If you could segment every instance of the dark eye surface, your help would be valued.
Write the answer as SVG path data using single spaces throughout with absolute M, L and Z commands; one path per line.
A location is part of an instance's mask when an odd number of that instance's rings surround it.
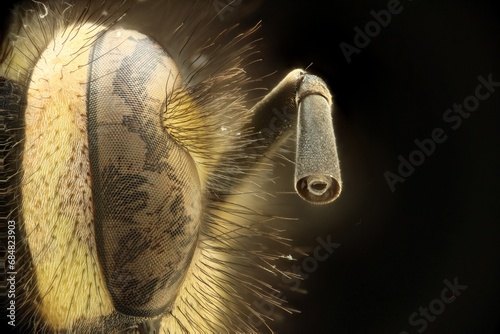
M 166 108 L 165 97 L 180 85 L 179 73 L 172 59 L 151 39 L 136 32 L 118 29 L 106 32 L 94 45 L 90 53 L 89 80 L 87 108 L 91 174 L 93 175 L 94 219 L 98 252 L 105 275 L 108 288 L 118 311 L 129 315 L 149 317 L 157 316 L 171 307 L 179 287 L 191 261 L 198 235 L 202 211 L 200 178 L 190 154 L 176 143 L 163 127 L 161 115 Z

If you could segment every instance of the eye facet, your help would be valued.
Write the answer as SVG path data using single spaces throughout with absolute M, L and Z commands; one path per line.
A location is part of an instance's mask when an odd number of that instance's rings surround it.
M 94 216 L 98 252 L 108 287 L 117 311 L 132 316 L 155 317 L 168 310 L 172 304 L 191 260 L 198 235 L 201 217 L 201 189 L 199 177 L 191 156 L 165 131 L 160 117 L 165 106 L 165 97 L 180 84 L 178 69 L 170 57 L 151 39 L 135 31 L 119 29 L 105 32 L 94 44 L 90 53 L 89 79 L 87 109 L 91 173 L 93 178 Z
M 78 28 L 79 34 L 70 40 L 63 33 L 55 36 L 54 40 L 41 55 L 32 73 L 25 116 L 25 149 L 22 168 L 25 174 L 22 184 L 25 227 L 29 235 L 28 244 L 33 253 L 38 288 L 44 297 L 42 304 L 47 318 L 55 322 L 73 321 L 82 316 L 76 308 L 74 312 L 52 308 L 61 303 L 59 291 L 53 290 L 53 280 L 61 280 L 57 287 L 79 304 L 95 303 L 87 297 L 100 298 L 94 313 L 104 315 L 113 309 L 122 314 L 133 317 L 157 317 L 171 308 L 192 258 L 197 240 L 202 212 L 200 179 L 194 161 L 186 150 L 175 142 L 164 128 L 161 117 L 166 106 L 165 98 L 180 85 L 179 72 L 174 62 L 159 45 L 146 36 L 134 31 L 120 29 L 105 31 L 84 51 L 79 50 L 87 34 L 91 34 L 96 28 L 90 24 Z M 57 271 L 69 261 L 74 262 L 73 270 Z M 79 286 L 87 286 L 70 294 L 77 278 Z M 46 201 L 40 201 L 39 191 L 46 191 Z M 87 307 L 86 316 L 93 313 Z

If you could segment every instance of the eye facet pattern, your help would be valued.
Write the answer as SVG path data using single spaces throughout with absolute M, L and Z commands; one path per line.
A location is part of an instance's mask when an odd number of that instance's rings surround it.
M 98 252 L 115 308 L 120 312 L 131 315 L 149 317 L 158 316 L 170 308 L 193 255 L 201 218 L 200 180 L 192 159 L 187 152 L 174 141 L 163 128 L 160 116 L 165 106 L 165 98 L 175 87 L 173 78 L 179 75 L 178 71 L 170 57 L 152 40 L 137 32 L 119 29 L 106 32 L 95 44 L 91 53 L 91 60 L 87 106 L 91 172 L 93 176 L 93 193 L 95 200 L 95 226 Z

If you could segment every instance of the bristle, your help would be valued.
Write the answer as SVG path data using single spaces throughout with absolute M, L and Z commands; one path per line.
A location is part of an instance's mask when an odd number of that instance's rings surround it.
M 31 83 L 31 75 L 47 46 L 57 50 L 54 39 L 65 45 L 85 33 L 85 40 L 65 66 L 94 46 L 95 40 L 106 31 L 117 28 L 133 29 L 150 36 L 160 44 L 173 59 L 179 68 L 182 80 L 181 88 L 166 96 L 166 108 L 161 116 L 169 134 L 193 156 L 205 185 L 203 223 L 194 257 L 173 307 L 163 318 L 163 333 L 194 332 L 271 332 L 273 320 L 255 305 L 268 304 L 279 310 L 275 314 L 294 312 L 281 297 L 280 291 L 273 287 L 273 282 L 295 274 L 280 271 L 276 264 L 289 244 L 278 232 L 267 226 L 268 222 L 279 218 L 260 211 L 258 206 L 269 193 L 260 188 L 261 179 L 270 173 L 269 160 L 245 151 L 254 134 L 249 127 L 251 116 L 248 93 L 260 89 L 260 78 L 250 77 L 252 66 L 258 61 L 257 32 L 259 24 L 246 31 L 240 31 L 236 25 L 224 28 L 210 2 L 192 1 L 187 4 L 175 4 L 171 1 L 72 1 L 55 0 L 42 2 L 29 0 L 15 11 L 9 33 L 3 44 L 0 74 L 5 78 L 1 89 L 0 123 L 7 131 L 0 133 L 9 153 L 2 156 L 10 164 L 0 171 L 1 182 L 8 180 L 5 190 L 10 197 L 0 209 L 19 220 L 19 230 L 23 233 L 19 186 L 22 171 L 19 166 L 23 140 L 24 100 Z M 54 330 L 39 311 L 44 296 L 37 290 L 31 255 L 25 244 L 20 244 L 25 253 L 19 261 L 21 268 L 22 299 L 20 324 L 44 332 Z M 117 314 L 108 315 L 103 312 L 102 319 L 82 319 L 66 330 L 78 332 L 107 331 L 114 326 L 115 321 L 132 321 Z M 99 268 L 99 260 L 89 256 L 86 266 Z M 89 308 L 89 305 L 72 305 L 67 307 Z M 56 290 L 59 284 L 55 279 L 51 287 Z M 69 263 L 72 257 L 69 253 L 64 259 Z M 96 287 L 88 290 L 100 293 Z M 5 91 L 14 88 L 16 93 Z

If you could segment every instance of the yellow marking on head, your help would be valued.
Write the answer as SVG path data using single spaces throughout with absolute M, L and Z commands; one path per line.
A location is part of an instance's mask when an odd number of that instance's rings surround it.
M 55 329 L 69 328 L 78 319 L 110 314 L 114 308 L 106 287 L 98 260 L 94 237 L 92 192 L 88 150 L 86 101 L 88 49 L 82 50 L 81 45 L 88 44 L 88 34 L 95 36 L 97 27 L 90 25 L 82 25 L 79 34 L 72 38 L 58 34 L 41 56 L 34 69 L 29 87 L 25 120 L 25 151 L 23 157 L 22 204 L 29 247 L 33 258 L 37 285 L 41 298 L 39 309 L 45 320 Z

